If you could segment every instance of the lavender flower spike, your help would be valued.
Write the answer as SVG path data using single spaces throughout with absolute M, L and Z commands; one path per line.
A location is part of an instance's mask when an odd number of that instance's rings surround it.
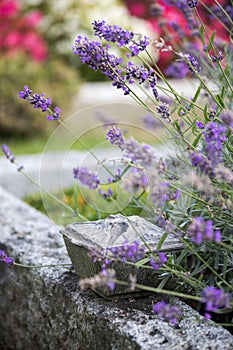
M 124 147 L 125 152 L 126 150 L 126 157 L 131 159 L 131 161 L 137 163 L 141 165 L 147 165 L 147 166 L 152 164 L 155 158 L 155 155 L 153 150 L 149 145 L 145 144 L 141 144 L 131 138 L 132 139 L 129 139 L 125 140 Z
M 92 23 L 95 34 L 96 35 L 101 39 L 105 39 L 106 41 L 119 43 L 118 44 L 119 46 L 123 46 L 129 44 L 129 43 L 134 36 L 134 33 L 130 31 L 122 29 L 121 27 L 117 25 L 111 26 L 112 25 L 107 25 L 105 21 L 104 20 L 102 21 L 95 21 Z
M 200 74 L 201 70 L 201 67 L 200 67 L 198 59 L 197 59 L 193 56 L 189 54 L 185 55 L 185 56 L 188 60 L 188 67 L 192 74 L 195 75 L 195 71 L 198 74 Z
M 60 108 L 56 107 L 54 109 L 54 113 L 51 115 L 47 115 L 47 119 L 50 120 L 58 120 L 60 118 L 60 114 L 61 112 Z
M 106 249 L 106 254 L 107 256 L 109 251 L 114 260 L 118 259 L 124 262 L 129 261 L 135 262 L 144 258 L 145 256 L 145 247 L 138 242 L 139 241 L 134 241 L 134 242 L 130 244 L 130 243 L 126 241 L 121 246 L 117 247 L 110 247 Z
M 121 128 L 116 128 L 114 127 L 108 131 L 107 135 L 106 140 L 109 140 L 111 144 L 118 147 L 122 150 L 124 149 L 124 138 L 123 134 L 120 129 Z
M 3 262 L 10 266 L 12 266 L 14 262 L 14 259 L 8 256 L 7 255 L 5 251 L 1 250 L 0 251 L 0 262 Z
M 209 319 L 212 317 L 207 313 L 210 312 L 218 312 L 219 309 L 226 309 L 230 308 L 230 294 L 226 293 L 225 293 L 220 289 L 211 286 L 207 286 L 202 292 L 201 298 L 201 302 L 206 304 L 204 309 L 208 312 L 204 315 Z
M 116 43 L 120 46 L 122 46 L 132 44 L 128 47 L 131 51 L 131 56 L 136 56 L 142 51 L 146 50 L 147 46 L 151 43 L 150 42 L 149 38 L 145 36 L 143 37 L 137 34 L 135 34 L 131 31 L 125 30 L 119 26 L 117 25 L 107 25 L 105 21 L 101 21 L 95 21 L 92 23 L 95 34 L 96 35 L 101 39 L 105 39 L 106 41 Z
M 77 179 L 83 184 L 87 186 L 91 189 L 95 190 L 99 185 L 100 181 L 98 179 L 96 174 L 92 172 L 90 172 L 87 168 L 81 167 L 73 168 L 74 178 Z
M 182 314 L 180 310 L 175 306 L 172 306 L 163 301 L 156 303 L 153 307 L 153 311 L 161 318 L 166 320 L 173 325 L 178 323 L 178 321 Z
M 10 160 L 10 162 L 14 163 L 15 159 L 15 157 L 13 153 L 11 151 L 9 147 L 5 144 L 2 146 L 2 150 L 6 157 L 6 158 Z
M 171 122 L 170 115 L 170 110 L 169 105 L 165 102 L 161 102 L 157 107 L 157 111 L 160 117 L 163 117 L 161 118 L 168 120 L 166 121 Z
M 24 90 L 19 92 L 19 96 L 20 98 L 28 100 L 30 104 L 32 104 L 35 109 L 41 109 L 42 112 L 47 112 L 47 111 L 51 113 L 51 115 L 47 115 L 47 119 L 50 120 L 57 120 L 60 118 L 60 114 L 61 110 L 57 107 L 54 108 L 54 112 L 52 113 L 50 109 L 51 103 L 52 105 L 52 101 L 50 98 L 46 98 L 44 93 L 40 94 L 36 93 L 32 94 L 32 90 L 26 85 L 25 84 L 24 89 Z
M 24 88 L 24 90 L 19 92 L 19 97 L 23 99 L 27 99 L 30 98 L 30 97 L 32 93 L 32 89 L 31 91 L 27 85 L 25 85 Z
M 155 261 L 154 258 L 151 257 L 150 260 L 150 264 L 153 268 L 154 270 L 158 270 L 163 264 L 167 262 L 167 258 L 165 254 L 163 252 L 159 252 L 157 253 L 158 257 L 157 256 Z
M 212 241 L 217 242 L 221 241 L 221 232 L 218 230 L 214 230 L 213 226 L 213 222 L 210 220 L 205 221 L 202 217 L 197 217 L 193 219 L 192 223 L 188 226 L 187 231 L 188 236 L 190 237 L 192 241 L 199 245 L 204 241 Z

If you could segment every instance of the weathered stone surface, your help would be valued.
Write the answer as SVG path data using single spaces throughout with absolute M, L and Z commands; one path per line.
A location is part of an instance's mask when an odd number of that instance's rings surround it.
M 175 302 L 183 312 L 185 317 L 176 328 L 159 319 L 151 311 L 151 306 L 156 296 L 131 300 L 122 300 L 116 299 L 110 302 L 99 297 L 90 291 L 82 292 L 78 289 L 77 278 L 72 269 L 63 267 L 32 269 L 8 267 L 2 263 L 0 267 L 0 335 L 2 342 L 0 348 L 4 350 L 59 350 L 119 350 L 123 349 L 136 350 L 166 349 L 209 350 L 219 349 L 226 350 L 233 348 L 233 336 L 225 330 L 207 321 L 183 302 L 176 300 Z M 44 216 L 23 203 L 12 195 L 0 189 L 0 249 L 4 249 L 18 261 L 24 264 L 70 263 L 62 239 L 58 233 L 59 229 Z
M 101 269 L 101 263 L 93 263 L 88 254 L 88 249 L 98 246 L 103 249 L 107 247 L 110 248 L 120 246 L 126 241 L 130 243 L 143 240 L 153 251 L 157 250 L 158 244 L 165 233 L 162 229 L 139 216 L 133 216 L 125 217 L 120 214 L 116 214 L 108 216 L 108 218 L 91 222 L 84 222 L 71 224 L 61 230 L 70 257 L 77 275 L 81 278 L 91 277 L 99 273 Z M 130 275 L 137 275 L 137 283 L 153 287 L 157 287 L 160 282 L 158 275 L 154 270 L 143 268 L 138 269 L 134 266 L 125 264 L 120 261 L 116 261 L 110 264 L 108 268 L 113 268 L 116 272 L 116 278 L 121 281 L 128 281 Z M 185 246 L 179 239 L 172 235 L 169 235 L 162 245 L 160 250 L 165 252 L 180 253 Z M 118 284 L 114 290 L 101 286 L 96 288 L 96 292 L 106 297 L 118 295 L 128 295 L 127 287 L 123 285 Z M 164 288 L 169 289 L 174 288 L 174 282 L 171 278 Z M 135 289 L 134 293 L 140 292 Z M 141 294 L 144 292 L 140 291 Z
M 148 245 L 149 243 L 151 249 L 156 250 L 159 242 L 165 231 L 141 217 L 135 216 L 131 216 L 127 218 L 120 214 L 115 215 L 111 215 L 107 218 L 103 220 L 98 220 L 94 222 L 84 222 L 71 224 L 61 231 L 71 242 L 77 245 L 88 247 L 98 246 L 102 248 L 119 246 L 126 242 L 132 243 L 136 240 L 140 240 L 142 238 Z M 173 251 L 177 249 L 182 249 L 184 246 L 180 240 L 174 236 L 169 236 L 164 242 L 161 249 L 164 251 Z

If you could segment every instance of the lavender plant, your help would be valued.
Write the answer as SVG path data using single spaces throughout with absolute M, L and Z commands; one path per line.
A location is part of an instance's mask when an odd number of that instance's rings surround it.
M 151 222 L 163 228 L 165 232 L 155 252 L 144 242 L 139 240 L 130 245 L 127 241 L 120 247 L 108 248 L 104 251 L 94 248 L 88 253 L 94 262 L 101 262 L 102 268 L 98 276 L 80 281 L 81 288 L 106 285 L 113 290 L 117 283 L 129 285 L 131 290 L 135 288 L 158 292 L 170 296 L 179 296 L 195 302 L 198 309 L 202 303 L 205 316 L 209 319 L 215 314 L 226 314 L 224 324 L 231 325 L 233 314 L 233 300 L 232 296 L 233 284 L 233 211 L 233 137 L 232 133 L 233 121 L 232 103 L 233 99 L 232 59 L 233 51 L 231 39 L 227 45 L 221 42 L 221 50 L 215 33 L 211 32 L 202 22 L 198 11 L 199 1 L 177 1 L 174 6 L 181 6 L 183 12 L 189 15 L 190 26 L 199 42 L 194 54 L 193 47 L 188 49 L 173 47 L 162 39 L 156 41 L 124 29 L 116 25 L 112 26 L 103 21 L 94 21 L 92 25 L 98 41 L 92 41 L 80 35 L 76 39 L 72 49 L 74 54 L 84 64 L 108 77 L 114 87 L 122 90 L 123 95 L 129 95 L 151 115 L 145 122 L 151 127 L 163 126 L 177 151 L 177 156 L 170 159 L 163 159 L 156 157 L 156 151 L 151 145 L 140 143 L 132 137 L 127 137 L 119 127 L 112 124 L 105 137 L 113 147 L 117 147 L 122 153 L 122 169 L 113 174 L 109 169 L 108 190 L 103 191 L 98 174 L 83 167 L 74 167 L 74 178 L 83 185 L 96 192 L 105 200 L 117 203 L 115 189 L 111 186 L 117 183 L 125 193 L 133 194 L 131 200 L 133 205 L 141 209 L 141 215 Z M 158 67 L 151 54 L 152 50 L 159 52 L 171 52 L 176 55 L 175 67 L 180 77 L 187 73 L 198 82 L 198 87 L 190 99 L 181 95 Z M 127 264 L 133 264 L 140 268 L 145 267 L 156 271 L 161 282 L 157 288 L 139 285 L 136 281 L 136 276 L 131 276 L 129 281 L 118 281 L 110 264 L 117 259 Z M 57 121 L 65 126 L 60 117 L 60 109 L 55 107 L 54 112 L 50 111 L 51 100 L 45 98 L 45 94 L 34 94 L 26 85 L 20 95 L 36 108 L 48 113 L 47 119 Z M 173 324 L 177 323 L 182 316 L 177 308 L 163 301 L 153 306 L 153 311 Z M 180 255 L 169 253 L 167 257 L 161 250 L 162 244 L 170 234 L 176 237 L 186 246 Z M 222 19 L 225 15 L 232 26 L 233 20 L 216 0 L 219 21 L 225 25 Z M 113 48 L 115 44 L 127 52 L 124 58 L 115 56 Z M 163 288 L 171 277 L 177 282 L 173 291 Z M 2 251 L 0 260 L 13 266 L 15 262 Z M 2 150 L 10 161 L 15 162 L 15 158 L 5 144 Z M 138 94 L 138 87 L 142 90 L 145 98 Z M 125 208 L 119 208 L 119 213 L 126 214 Z

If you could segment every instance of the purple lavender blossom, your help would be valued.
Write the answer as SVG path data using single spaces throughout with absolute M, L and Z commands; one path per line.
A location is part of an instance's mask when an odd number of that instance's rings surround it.
M 192 166 L 197 167 L 199 168 L 201 172 L 212 177 L 215 175 L 215 170 L 212 165 L 210 161 L 206 158 L 204 156 L 201 152 L 195 153 L 197 152 L 192 152 L 190 156 Z
M 75 39 L 75 44 L 72 48 L 74 54 L 79 56 L 82 63 L 84 64 L 88 64 L 90 68 L 96 71 L 99 70 L 111 80 L 115 81 L 113 84 L 118 88 L 122 88 L 125 90 L 125 94 L 129 93 L 129 90 L 125 86 L 124 81 L 124 77 L 121 76 L 121 70 L 116 68 L 122 63 L 122 59 L 117 57 L 113 54 L 110 54 L 108 50 L 109 50 L 110 46 L 108 45 L 104 46 L 99 42 L 93 41 L 89 41 L 89 39 L 80 35 Z
M 146 127 L 146 128 L 151 129 L 156 129 L 160 127 L 162 127 L 162 125 L 154 116 L 149 114 L 144 117 L 143 118 L 143 122 Z
M 187 4 L 189 8 L 195 8 L 197 6 L 198 2 L 198 0 L 187 0 Z
M 230 6 L 227 1 L 225 5 L 224 3 L 221 7 L 217 5 L 212 6 L 211 9 L 214 14 L 214 17 L 217 17 L 219 21 L 225 24 L 227 26 L 225 27 L 231 28 L 232 24 L 233 14 L 233 8 L 232 3 Z M 225 11 L 229 16 L 229 18 L 227 15 L 226 17 Z M 223 7 L 224 9 L 224 11 L 220 8 Z
M 86 168 L 82 167 L 73 168 L 74 178 L 77 179 L 83 184 L 94 190 L 98 187 L 100 182 L 95 173 L 91 172 Z
M 217 110 L 216 112 L 217 107 L 218 106 L 214 105 L 212 107 L 208 112 L 208 117 L 211 119 L 215 119 L 216 117 Z
M 218 53 L 219 54 L 211 54 L 209 55 L 210 59 L 214 62 L 218 62 L 222 60 L 223 60 L 224 56 L 222 51 L 220 49 Z
M 127 192 L 131 193 L 131 188 L 133 192 L 144 191 L 146 191 L 148 188 L 148 178 L 143 170 L 139 169 L 132 168 L 130 171 L 129 175 L 124 177 L 123 178 L 122 188 L 124 188 Z
M 94 263 L 98 262 L 102 263 L 101 270 L 105 270 L 108 265 L 113 261 L 116 260 L 120 260 L 124 262 L 128 261 L 135 262 L 144 258 L 145 256 L 145 247 L 140 244 L 140 242 L 136 241 L 132 243 L 125 241 L 121 246 L 113 247 L 108 247 L 104 250 L 100 248 L 96 247 L 93 247 L 89 249 L 88 254 L 91 258 Z
M 92 262 L 96 263 L 97 262 L 102 262 L 106 260 L 106 251 L 98 247 L 94 246 L 88 249 L 88 254 L 90 258 L 91 256 Z M 110 260 L 106 262 L 108 264 L 112 261 Z
M 35 93 L 32 96 L 31 94 L 29 101 L 30 101 L 30 105 L 31 103 L 35 109 L 41 109 L 43 113 L 44 112 L 47 111 L 50 107 L 52 103 L 52 100 L 50 98 L 46 98 L 44 93 L 41 94 Z
M 9 257 L 6 253 L 5 251 L 1 250 L 0 251 L 0 262 L 3 262 L 10 266 L 12 266 L 14 263 L 14 258 Z
M 171 64 L 166 68 L 165 73 L 167 77 L 175 78 L 177 79 L 181 79 L 185 77 L 186 77 L 189 72 L 189 70 L 186 63 L 181 61 L 177 62 L 175 62 Z
M 121 62 L 122 64 L 122 59 L 117 57 L 114 55 L 109 53 L 108 49 L 111 47 L 108 45 L 104 46 L 99 42 L 91 41 L 86 37 L 79 35 L 76 39 L 74 44 L 72 48 L 75 55 L 79 55 L 82 63 L 87 64 L 94 70 L 99 70 L 108 76 L 112 77 L 115 74 L 109 68 L 109 64 L 114 68 L 118 67 Z
M 187 233 L 191 240 L 197 244 L 198 245 L 200 245 L 203 241 L 207 241 L 220 242 L 221 240 L 221 234 L 220 230 L 214 230 L 214 226 L 212 221 L 210 220 L 205 221 L 202 217 L 196 217 L 188 227 L 187 229 Z
M 15 157 L 13 153 L 11 151 L 9 147 L 5 144 L 3 145 L 2 146 L 2 150 L 6 157 L 11 163 L 15 163 L 16 158 Z M 15 164 L 18 165 L 17 170 L 19 172 L 20 172 L 24 169 L 23 165 L 21 165 Z
M 192 152 L 190 156 L 192 165 L 199 168 L 201 172 L 210 176 L 211 177 L 215 176 L 216 166 L 223 162 L 223 144 L 226 140 L 226 132 L 227 128 L 224 126 L 215 122 L 209 122 L 205 127 L 203 133 L 205 141 L 206 142 L 203 150 L 206 157 L 201 153 Z M 200 127 L 200 123 L 199 126 Z
M 231 126 L 229 127 L 233 128 L 233 111 L 229 111 L 231 110 L 223 112 L 222 112 L 220 116 L 221 120 L 226 124 L 224 125 Z
M 153 203 L 158 203 L 160 207 L 163 207 L 165 204 L 165 202 L 170 200 L 170 195 L 168 191 L 170 184 L 169 182 L 161 182 L 157 183 L 153 183 L 153 185 L 151 189 L 151 196 Z
M 169 106 L 166 102 L 162 102 L 156 107 L 158 108 L 156 108 L 159 115 L 161 117 L 164 119 L 168 120 L 169 122 L 171 121 L 170 116 L 170 110 Z
M 142 67 L 136 66 L 131 62 L 129 62 L 127 68 L 123 71 L 119 66 L 123 61 L 122 59 L 117 57 L 109 52 L 110 45 L 103 46 L 100 42 L 91 41 L 87 38 L 82 36 L 78 36 L 73 47 L 73 53 L 80 56 L 81 62 L 89 65 L 89 67 L 95 70 L 99 70 L 111 80 L 113 81 L 112 85 L 119 89 L 123 90 L 125 95 L 129 94 L 130 90 L 126 85 L 126 81 L 129 80 L 129 83 L 133 83 L 136 78 L 140 84 L 148 79 L 153 92 L 157 94 L 155 86 L 157 81 L 157 79 L 153 71 Z M 96 35 L 109 41 L 116 42 L 121 46 L 129 43 L 134 35 L 133 33 L 123 29 L 118 26 L 113 26 L 105 25 L 105 21 L 100 22 L 94 21 L 93 23 Z M 148 39 L 144 38 L 139 40 L 139 42 L 133 41 L 134 45 L 129 46 L 133 54 L 130 55 L 135 55 L 140 51 L 144 50 L 149 43 Z
M 131 51 L 131 56 L 136 56 L 141 52 L 146 50 L 150 43 L 150 39 L 146 36 L 136 35 L 138 36 L 137 40 L 133 40 L 131 41 L 135 44 L 134 45 L 130 45 L 129 48 Z
M 24 88 L 24 90 L 19 92 L 19 97 L 25 99 L 26 99 L 32 104 L 34 108 L 39 109 L 43 110 L 41 111 L 43 112 L 47 111 L 51 105 L 52 102 L 50 98 L 45 98 L 45 94 L 43 92 L 42 94 L 34 93 L 32 96 L 32 90 L 29 89 L 27 85 L 25 85 Z
M 157 78 L 155 74 L 152 70 L 150 70 L 149 81 L 150 89 L 151 87 L 154 96 L 157 101 L 159 101 L 160 100 L 158 91 L 156 87 L 157 82 Z
M 166 320 L 170 323 L 174 325 L 178 323 L 180 318 L 182 314 L 180 310 L 175 306 L 172 306 L 163 301 L 156 303 L 153 307 L 153 311 L 161 318 Z
M 113 195 L 113 191 L 112 189 L 108 189 L 108 190 L 107 192 L 102 190 L 101 188 L 98 192 L 102 197 L 103 199 L 107 199 L 112 197 Z
M 193 12 L 191 8 L 190 8 L 185 0 L 164 0 L 167 4 L 174 7 L 179 9 L 183 14 L 187 22 L 190 29 L 193 30 L 197 28 L 196 22 L 195 21 L 193 17 Z M 194 1 L 195 3 L 195 0 Z
M 108 131 L 107 135 L 106 140 L 109 140 L 111 144 L 118 147 L 122 150 L 124 149 L 124 138 L 123 134 L 120 129 L 121 128 L 116 128 L 114 127 Z
M 128 62 L 127 66 L 125 70 L 126 78 L 130 84 L 133 84 L 135 82 L 135 78 L 137 80 L 139 84 L 141 84 L 145 82 L 153 72 L 152 70 L 149 70 L 143 66 L 137 66 L 132 63 L 133 62 Z
M 13 153 L 11 151 L 9 147 L 5 144 L 3 145 L 2 146 L 2 150 L 6 157 L 6 158 L 10 160 L 10 162 L 14 163 L 15 159 L 15 157 Z
M 205 127 L 205 126 L 202 122 L 198 121 L 196 121 L 196 126 L 200 129 L 204 129 Z
M 19 96 L 20 98 L 28 100 L 31 105 L 36 109 L 41 109 L 42 112 L 50 111 L 50 107 L 52 103 L 52 101 L 50 98 L 46 98 L 44 93 L 40 94 L 36 93 L 32 94 L 32 92 L 27 85 L 24 85 L 24 90 L 19 92 Z M 50 120 L 57 120 L 60 118 L 60 114 L 61 110 L 57 107 L 54 108 L 54 113 L 51 114 L 53 115 L 47 115 L 47 119 Z
M 60 114 L 61 112 L 60 108 L 56 107 L 54 109 L 54 113 L 51 115 L 47 115 L 47 119 L 50 120 L 58 120 L 60 118 Z
M 226 309 L 230 308 L 230 294 L 226 293 L 225 293 L 220 289 L 210 286 L 208 286 L 202 291 L 201 300 L 202 303 L 205 303 L 205 309 L 206 313 L 205 315 L 208 319 L 212 318 L 208 312 L 218 312 L 219 309 Z
M 119 181 L 121 178 L 121 173 L 122 173 L 121 169 L 117 169 L 117 174 L 114 175 L 114 178 L 110 178 L 109 176 L 108 181 L 109 184 L 112 183 Z
M 105 39 L 107 41 L 115 43 L 116 42 L 120 46 L 128 45 L 133 38 L 134 36 L 134 33 L 130 31 L 122 29 L 121 27 L 117 25 L 111 26 L 112 25 L 107 25 L 105 21 L 104 20 L 102 21 L 95 21 L 92 23 L 95 34 L 97 36 L 101 39 Z
M 154 270 L 158 270 L 163 264 L 167 262 L 167 258 L 165 254 L 162 252 L 158 252 L 155 260 L 154 257 L 151 257 L 150 260 L 150 264 L 153 268 Z
M 146 36 L 136 35 L 131 31 L 125 30 L 119 26 L 118 25 L 110 26 L 112 25 L 107 25 L 105 21 L 104 20 L 102 21 L 95 21 L 92 23 L 95 34 L 96 35 L 101 39 L 105 39 L 106 41 L 116 43 L 120 46 L 129 45 L 129 48 L 131 52 L 131 56 L 136 56 L 141 52 L 145 50 L 150 43 L 150 39 Z
M 188 60 L 188 67 L 192 74 L 195 75 L 195 71 L 198 75 L 201 71 L 201 66 L 200 68 L 198 59 L 193 56 L 189 54 L 187 55 L 186 56 Z
M 26 84 L 24 87 L 24 90 L 19 92 L 19 97 L 23 99 L 27 99 L 31 96 L 32 92 Z
M 160 215 L 158 215 L 158 216 L 154 218 L 154 223 L 158 226 L 162 228 L 168 233 L 174 233 L 176 230 L 176 226 L 169 222 L 165 217 L 166 216 Z
M 148 81 L 150 87 L 156 99 L 159 100 L 159 97 L 158 92 L 156 88 L 157 82 L 157 78 L 153 70 L 152 69 L 148 69 L 143 66 L 139 66 L 135 65 L 131 62 L 128 62 L 127 66 L 124 71 L 125 74 L 124 79 L 126 79 L 129 83 L 130 84 L 134 84 L 134 83 L 136 79 L 139 84 L 145 83 L 144 82 Z
M 127 242 L 129 241 L 125 241 L 121 246 L 115 247 L 108 247 L 106 250 L 106 255 L 108 256 L 110 252 L 114 260 L 118 259 L 124 262 L 129 261 L 135 262 L 144 258 L 145 256 L 145 247 L 141 245 L 139 241 L 135 241 L 132 243 Z
M 141 144 L 131 138 L 126 140 L 125 141 L 124 145 L 124 149 L 127 153 L 124 155 L 128 158 L 133 162 L 140 164 L 147 165 L 147 166 L 152 164 L 155 158 L 155 156 L 154 152 L 150 146 L 146 144 Z
M 226 141 L 226 132 L 227 128 L 224 126 L 220 124 L 213 122 L 211 122 L 206 125 L 205 131 L 203 133 L 206 142 L 205 151 L 207 158 L 211 161 L 213 165 L 218 165 L 216 164 L 222 163 L 222 154 L 223 142 Z

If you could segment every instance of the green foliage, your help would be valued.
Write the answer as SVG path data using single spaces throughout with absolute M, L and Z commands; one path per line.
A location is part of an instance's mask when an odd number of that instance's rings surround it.
M 38 210 L 46 214 L 56 223 L 61 225 L 65 225 L 71 222 L 75 222 L 80 220 L 76 213 L 90 221 L 98 220 L 99 219 L 103 219 L 109 216 L 109 211 L 105 210 L 104 211 L 103 200 L 99 194 L 84 188 L 79 188 L 76 186 L 72 186 L 74 187 L 67 188 L 63 191 L 58 191 L 53 193 L 56 197 L 60 199 L 65 203 L 69 205 L 73 210 L 74 215 L 72 219 L 71 215 L 64 212 L 60 204 L 53 199 L 44 195 L 41 195 L 41 193 L 36 193 L 32 195 L 25 198 L 25 202 L 29 204 Z M 124 211 L 128 216 L 133 215 L 139 215 L 142 210 L 136 206 L 132 201 L 124 209 Z M 110 201 L 105 202 L 105 208 L 107 208 L 108 204 L 112 200 L 108 200 Z M 102 212 L 99 208 L 102 207 Z M 44 204 L 46 201 L 46 207 Z M 107 186 L 110 188 L 111 186 Z

